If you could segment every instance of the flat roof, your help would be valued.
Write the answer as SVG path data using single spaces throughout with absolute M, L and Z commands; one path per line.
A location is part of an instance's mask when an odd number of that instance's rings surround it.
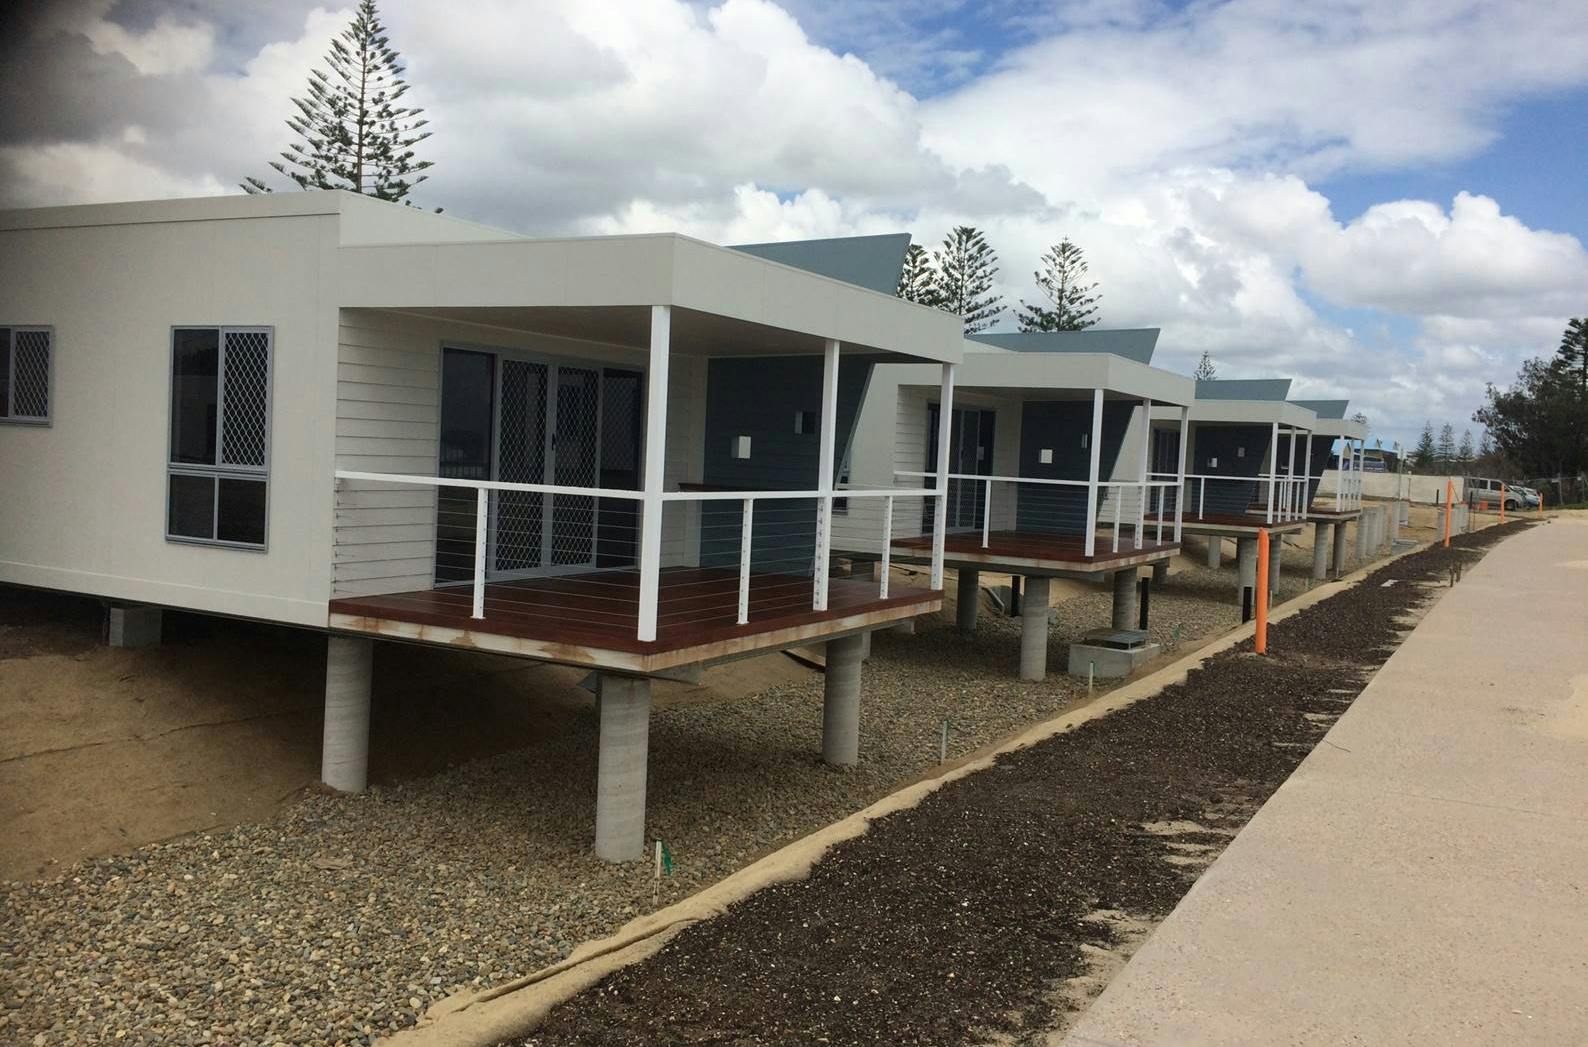
M 1156 327 L 1130 329 L 1089 329 L 1077 331 L 1030 332 L 983 334 L 972 335 L 969 340 L 979 342 L 1012 352 L 1053 353 L 1106 353 L 1123 357 L 1145 365 L 1151 364 L 1160 332 Z
M 1011 352 L 966 339 L 963 358 L 956 372 L 956 387 L 976 390 L 980 393 L 1024 401 L 1089 400 L 1094 390 L 1102 389 L 1107 399 L 1148 400 L 1158 405 L 1172 405 L 1178 417 L 1178 408 L 1193 404 L 1193 379 L 1110 353 L 1077 353 Z M 888 374 L 900 385 L 936 387 L 940 380 L 929 369 L 890 364 Z

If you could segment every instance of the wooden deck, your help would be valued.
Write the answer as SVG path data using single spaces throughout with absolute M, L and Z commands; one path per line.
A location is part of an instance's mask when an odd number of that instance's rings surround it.
M 1262 514 L 1220 514 L 1208 513 L 1199 518 L 1188 515 L 1182 519 L 1182 533 L 1200 536 L 1245 537 L 1255 537 L 1259 530 L 1265 529 L 1272 533 L 1288 534 L 1303 530 L 1307 521 L 1303 519 L 1266 523 Z M 1172 519 L 1166 517 L 1164 524 L 1166 528 L 1172 525 Z M 1148 523 L 1157 523 L 1156 518 L 1149 517 Z
M 466 586 L 331 600 L 328 625 L 334 630 L 517 654 L 561 663 L 644 673 L 813 641 L 940 610 L 941 593 L 894 585 L 887 600 L 879 599 L 876 581 L 830 578 L 827 611 L 812 611 L 812 578 L 780 574 L 751 574 L 748 623 L 737 624 L 738 572 L 730 569 L 678 568 L 661 572 L 656 641 L 637 640 L 638 572 L 633 570 L 595 571 L 557 577 L 490 583 L 485 587 L 484 619 L 472 619 L 472 591 Z
M 985 547 L 980 532 L 948 534 L 944 541 L 944 557 L 946 565 L 999 570 L 1015 574 L 1030 573 L 1099 574 L 1168 558 L 1178 551 L 1179 545 L 1173 542 L 1148 542 L 1138 549 L 1128 532 L 1121 535 L 1118 552 L 1112 550 L 1112 533 L 1100 530 L 1096 538 L 1093 556 L 1085 555 L 1083 536 L 1019 531 L 993 531 L 988 534 Z M 893 559 L 908 562 L 924 562 L 930 559 L 932 540 L 930 534 L 918 537 L 893 539 L 890 555 Z

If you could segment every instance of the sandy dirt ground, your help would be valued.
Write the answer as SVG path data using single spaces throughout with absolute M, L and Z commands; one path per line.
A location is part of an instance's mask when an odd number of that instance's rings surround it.
M 167 612 L 161 646 L 138 650 L 111 649 L 102 642 L 102 610 L 94 600 L 0 587 L 0 880 L 50 875 L 57 867 L 179 835 L 264 819 L 303 790 L 317 787 L 325 641 L 317 632 Z M 525 747 L 548 731 L 561 730 L 571 711 L 591 703 L 582 671 L 487 655 L 392 645 L 383 646 L 373 687 L 371 781 L 387 783 L 429 775 L 468 760 Z M 779 653 L 710 670 L 699 686 L 664 682 L 655 689 L 657 707 L 751 693 L 810 677 L 815 670 Z

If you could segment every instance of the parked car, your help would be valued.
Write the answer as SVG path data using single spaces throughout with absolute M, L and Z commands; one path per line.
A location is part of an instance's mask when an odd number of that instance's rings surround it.
M 1505 510 L 1514 511 L 1527 507 L 1536 507 L 1539 495 L 1528 488 L 1513 486 L 1502 480 L 1485 478 L 1469 477 L 1466 481 L 1466 497 L 1469 505 L 1497 509 L 1503 500 Z

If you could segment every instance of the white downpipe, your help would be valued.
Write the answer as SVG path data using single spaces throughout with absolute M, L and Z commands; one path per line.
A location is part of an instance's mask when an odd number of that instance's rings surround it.
M 1304 459 L 1304 471 L 1303 484 L 1299 498 L 1301 514 L 1305 517 L 1310 509 L 1310 499 L 1308 495 L 1310 488 L 1310 470 L 1311 448 L 1313 440 L 1313 434 L 1310 430 L 1308 434 Z
M 1199 478 L 1199 488 L 1198 515 L 1199 520 L 1204 518 L 1206 481 L 1206 477 L 1204 476 Z
M 1174 531 L 1174 542 L 1179 543 L 1182 539 L 1182 531 L 1185 472 L 1187 452 L 1189 407 L 1182 406 L 1180 414 L 1180 437 L 1178 449 L 1178 464 L 1176 508 Z
M 1118 552 L 1121 528 L 1121 518 L 1120 497 L 1114 497 L 1110 499 L 1112 515 L 1112 527 L 1111 552 Z
M 988 548 L 990 535 L 990 523 L 992 492 L 992 481 L 988 480 L 984 482 L 984 508 L 982 526 L 982 548 Z
M 738 605 L 737 624 L 746 624 L 748 620 L 749 598 L 749 581 L 751 568 L 754 500 L 746 498 L 742 504 L 741 535 L 741 547 L 739 573 Z
M 879 600 L 888 598 L 891 564 L 891 537 L 893 526 L 893 496 L 887 496 L 884 500 L 884 511 L 882 531 L 882 543 L 880 567 Z
M 1098 505 L 1098 484 L 1100 468 L 1100 450 L 1103 416 L 1103 389 L 1094 389 L 1092 423 L 1090 441 L 1090 464 L 1087 491 L 1087 510 L 1085 522 L 1085 555 L 1089 557 L 1095 554 L 1096 534 L 1096 517 Z M 1116 547 L 1118 528 L 1116 521 L 1115 534 Z
M 1266 512 L 1265 521 L 1271 524 L 1274 520 L 1275 486 L 1277 479 L 1277 458 L 1278 422 L 1271 424 L 1270 455 Z
M 670 306 L 652 306 L 645 421 L 646 427 L 639 575 L 637 638 L 642 641 L 656 640 L 661 550 L 664 475 L 666 446 L 666 413 L 670 341 Z
M 954 363 L 943 363 L 937 438 L 938 466 L 934 511 L 933 540 L 929 587 L 935 592 L 943 588 L 944 544 L 946 529 L 948 479 L 950 470 L 949 460 L 952 414 L 952 405 L 956 367 Z
M 1287 448 L 1287 486 L 1285 502 L 1285 516 L 1286 520 L 1294 518 L 1295 510 L 1294 498 L 1295 488 L 1295 476 L 1294 472 L 1296 428 L 1292 427 L 1289 430 L 1289 438 Z
M 829 573 L 837 413 L 838 373 L 840 346 L 836 339 L 828 339 L 824 347 L 818 483 L 819 496 L 815 560 L 813 567 L 813 610 L 824 611 L 828 606 Z
M 484 619 L 484 594 L 489 495 L 485 489 L 480 489 L 477 493 L 477 517 L 474 556 L 472 604 L 471 618 Z
M 1149 475 L 1149 450 L 1151 430 L 1151 399 L 1144 399 L 1141 404 L 1142 431 L 1143 435 L 1141 451 L 1139 457 L 1139 474 L 1141 482 L 1139 492 L 1135 533 L 1135 548 L 1140 549 L 1145 545 L 1144 536 Z
M 1335 508 L 1336 512 L 1342 511 L 1346 503 L 1345 496 L 1346 475 L 1348 471 L 1347 454 L 1350 447 L 1350 440 L 1345 440 L 1342 444 L 1338 457 L 1339 468 L 1336 477 Z M 1333 450 L 1333 445 L 1331 441 L 1331 453 Z

